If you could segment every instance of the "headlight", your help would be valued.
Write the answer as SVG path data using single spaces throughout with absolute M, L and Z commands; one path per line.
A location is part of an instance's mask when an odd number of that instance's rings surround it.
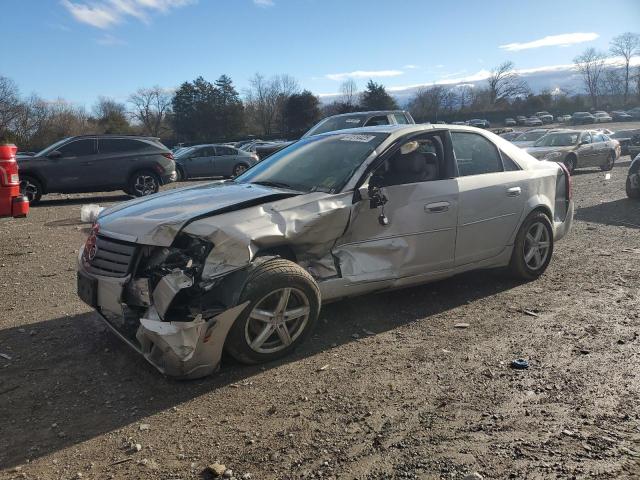
M 544 155 L 543 159 L 546 160 L 554 160 L 559 158 L 563 155 L 562 154 L 561 152 L 554 151 L 556 152 L 550 152 Z
M 152 249 L 147 258 L 142 261 L 142 271 L 146 274 L 152 274 L 165 275 L 177 269 L 182 270 L 195 278 L 201 273 L 204 262 L 213 247 L 212 244 L 201 239 L 184 234 L 180 234 L 176 239 L 171 247 L 156 247 Z

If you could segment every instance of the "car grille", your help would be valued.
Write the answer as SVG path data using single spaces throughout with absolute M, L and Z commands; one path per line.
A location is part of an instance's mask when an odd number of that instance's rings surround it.
M 136 245 L 132 243 L 121 241 L 98 235 L 96 239 L 96 244 L 97 248 L 94 258 L 88 261 L 88 271 L 95 274 L 99 275 L 115 277 L 123 277 L 127 275 L 135 255 Z

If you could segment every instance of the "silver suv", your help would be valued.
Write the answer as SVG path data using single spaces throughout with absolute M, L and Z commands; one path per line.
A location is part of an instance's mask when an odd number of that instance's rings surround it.
M 59 141 L 32 156 L 21 156 L 17 158 L 20 170 L 21 188 L 23 195 L 27 196 L 31 204 L 39 202 L 42 195 L 49 193 L 72 193 L 122 190 L 131 195 L 138 197 L 149 195 L 158 192 L 159 186 L 176 180 L 175 164 L 172 152 L 155 137 L 103 135 L 69 137 Z

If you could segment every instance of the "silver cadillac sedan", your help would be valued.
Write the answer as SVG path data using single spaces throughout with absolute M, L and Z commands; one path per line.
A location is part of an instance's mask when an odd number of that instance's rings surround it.
M 79 297 L 97 311 L 112 330 L 165 375 L 195 379 L 217 370 L 223 350 L 244 363 L 267 362 L 287 354 L 308 336 L 317 320 L 322 303 L 370 292 L 426 283 L 475 269 L 506 267 L 518 278 L 532 281 L 544 273 L 552 258 L 554 243 L 569 232 L 573 217 L 570 176 L 563 164 L 536 160 L 521 149 L 487 131 L 470 127 L 439 125 L 396 125 L 343 130 L 305 138 L 274 154 L 233 180 L 194 186 L 120 204 L 101 213 L 78 257 L 77 285 Z

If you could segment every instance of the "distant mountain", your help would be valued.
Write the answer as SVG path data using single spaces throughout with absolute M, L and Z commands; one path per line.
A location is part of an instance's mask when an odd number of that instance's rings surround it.
M 571 94 L 584 93 L 584 86 L 582 77 L 575 69 L 573 64 L 517 70 L 519 74 L 528 84 L 533 93 L 539 93 L 544 90 L 548 90 L 554 92 Z M 441 80 L 436 82 L 398 87 L 387 87 L 387 91 L 403 106 L 407 104 L 419 89 L 437 85 L 455 88 L 464 85 L 483 88 L 487 86 L 487 79 L 490 71 L 482 70 L 473 75 L 462 78 Z M 330 103 L 340 98 L 340 94 L 321 95 L 322 104 Z M 612 59 L 607 62 L 610 69 L 622 70 L 620 66 Z M 633 66 L 640 65 L 640 57 L 635 57 L 632 62 Z

